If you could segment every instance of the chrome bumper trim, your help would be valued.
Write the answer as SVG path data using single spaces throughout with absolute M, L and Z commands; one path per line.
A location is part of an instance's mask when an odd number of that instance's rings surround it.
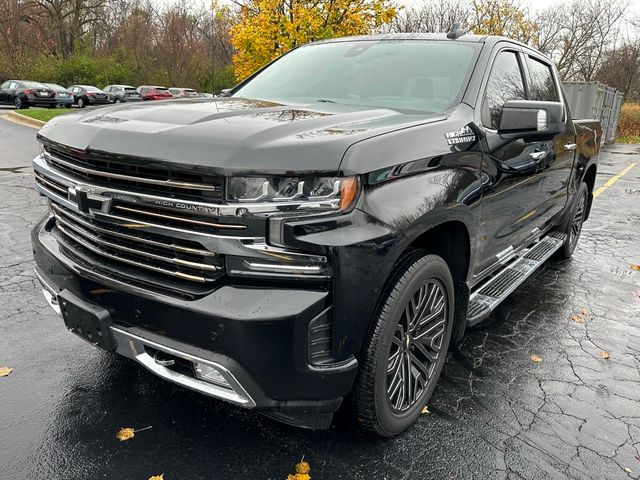
M 59 306 L 57 293 L 53 287 L 49 285 L 43 277 L 38 271 L 39 270 L 34 270 L 36 277 L 40 283 L 42 287 L 42 291 L 43 295 L 51 307 L 57 315 L 62 316 L 60 306 Z
M 117 353 L 136 361 L 153 373 L 164 379 L 188 388 L 229 402 L 247 408 L 252 408 L 256 406 L 255 402 L 231 372 L 225 367 L 215 362 L 195 356 L 138 336 L 112 325 L 111 330 L 115 338 L 117 346 Z M 231 388 L 226 388 L 182 374 L 170 369 L 163 365 L 145 351 L 146 346 L 193 363 L 205 364 L 217 370 L 224 378 Z

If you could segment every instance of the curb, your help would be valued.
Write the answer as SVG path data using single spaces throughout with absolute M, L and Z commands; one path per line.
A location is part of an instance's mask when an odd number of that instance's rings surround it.
M 45 125 L 46 122 L 34 119 L 18 113 L 14 111 L 9 111 L 5 116 L 10 120 L 15 122 L 35 128 L 40 128 Z

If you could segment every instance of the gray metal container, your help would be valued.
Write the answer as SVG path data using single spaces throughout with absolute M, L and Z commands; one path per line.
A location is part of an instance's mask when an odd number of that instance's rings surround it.
M 576 119 L 596 119 L 600 121 L 603 129 L 603 135 L 602 139 L 603 143 L 609 143 L 614 141 L 616 133 L 620 109 L 622 105 L 622 93 L 599 82 L 593 82 L 564 82 L 562 86 L 573 118 Z

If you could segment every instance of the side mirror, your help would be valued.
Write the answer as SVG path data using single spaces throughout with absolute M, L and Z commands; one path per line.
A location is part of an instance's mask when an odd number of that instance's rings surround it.
M 226 97 L 230 93 L 232 89 L 230 88 L 226 88 L 228 89 L 222 89 L 219 94 L 218 97 Z
M 504 104 L 499 124 L 498 133 L 512 134 L 513 133 L 529 133 L 535 135 L 554 135 L 562 132 L 564 128 L 562 120 L 564 111 L 563 103 L 558 102 L 536 101 L 524 100 L 508 101 Z

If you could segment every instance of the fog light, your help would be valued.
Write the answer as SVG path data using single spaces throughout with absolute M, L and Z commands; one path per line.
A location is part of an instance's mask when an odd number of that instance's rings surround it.
M 220 372 L 214 368 L 205 364 L 195 362 L 194 365 L 195 375 L 198 379 L 214 384 L 222 386 L 226 388 L 231 388 L 229 384 Z

